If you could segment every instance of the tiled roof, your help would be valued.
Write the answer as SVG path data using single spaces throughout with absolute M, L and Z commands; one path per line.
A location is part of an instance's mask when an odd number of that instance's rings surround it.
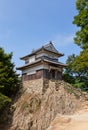
M 50 60 L 44 59 L 44 61 L 50 63 L 58 65 L 65 67 L 67 67 L 67 65 L 60 62 L 58 62 Z
M 67 65 L 57 61 L 53 61 L 52 59 L 48 59 L 44 57 L 41 57 L 41 58 L 31 63 L 29 63 L 23 66 L 17 68 L 17 70 L 21 70 L 32 65 L 42 61 L 53 64 L 58 65 L 64 67 L 68 66 Z
M 43 45 L 44 49 L 45 49 L 49 51 L 56 52 L 54 53 L 59 53 L 55 48 L 53 44 L 52 43 L 51 41 L 50 43 L 45 45 L 44 47 Z
M 31 63 L 26 64 L 22 66 L 15 68 L 18 70 L 20 70 L 29 66 L 37 63 L 41 61 L 41 59 L 39 59 Z
M 57 51 L 56 49 L 52 43 L 52 42 L 49 43 L 36 50 L 33 50 L 32 53 L 29 54 L 25 56 L 20 58 L 21 59 L 23 60 L 24 59 L 27 57 L 31 56 L 35 54 L 39 51 L 43 49 L 47 51 L 52 52 L 61 56 L 65 55 L 59 52 L 58 53 L 58 49 Z

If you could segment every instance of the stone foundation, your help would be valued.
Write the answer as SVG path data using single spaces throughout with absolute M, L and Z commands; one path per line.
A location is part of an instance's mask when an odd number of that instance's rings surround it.
M 28 92 L 26 93 L 31 93 L 29 94 L 34 93 L 39 94 L 37 93 L 42 94 L 43 84 L 43 79 L 41 78 L 42 79 L 31 80 L 23 81 L 22 85 L 23 83 L 23 90 L 26 91 Z
M 48 88 L 49 86 L 49 81 L 50 80 L 46 79 L 40 78 L 42 79 L 31 80 L 23 81 L 22 85 L 23 83 L 23 91 L 26 91 L 31 94 L 32 93 L 38 93 L 36 94 L 40 93 L 38 94 L 44 94 Z
M 36 79 L 38 80 L 34 80 L 24 81 L 23 83 L 23 87 L 24 93 L 23 91 L 22 95 L 15 104 L 15 109 L 13 117 L 12 125 L 10 130 L 46 130 L 49 126 L 52 121 L 56 116 L 58 113 L 61 114 L 71 114 L 75 112 L 75 110 L 79 108 L 80 106 L 81 98 L 81 93 L 75 89 L 69 84 L 65 83 L 64 81 L 54 80 L 40 79 Z

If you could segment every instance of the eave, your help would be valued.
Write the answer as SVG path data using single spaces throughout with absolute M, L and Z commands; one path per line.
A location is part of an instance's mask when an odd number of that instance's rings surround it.
M 23 66 L 15 68 L 18 70 L 22 70 L 29 67 L 29 66 L 34 65 L 42 61 L 40 60 L 42 59 L 39 59 L 34 62 L 26 64 Z
M 22 70 L 29 67 L 41 62 L 44 62 L 51 64 L 57 65 L 63 67 L 61 68 L 67 67 L 67 65 L 60 62 L 56 62 L 51 60 L 43 59 L 39 59 L 34 62 L 27 64 L 23 66 L 15 68 L 18 70 Z M 44 63 L 42 63 L 42 64 L 43 64 Z
M 64 54 L 62 53 L 51 51 L 47 49 L 46 49 L 43 47 L 39 49 L 25 56 L 20 58 L 21 60 L 25 60 L 27 58 L 31 56 L 36 55 L 36 53 L 38 53 L 40 51 L 44 51 L 49 52 L 55 54 L 59 57 L 64 56 Z
M 45 62 L 57 65 L 64 67 L 65 67 L 69 66 L 60 62 L 51 61 L 51 60 L 44 59 Z

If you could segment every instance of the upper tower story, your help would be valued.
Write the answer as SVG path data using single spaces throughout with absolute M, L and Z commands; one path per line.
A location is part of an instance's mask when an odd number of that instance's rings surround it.
M 45 59 L 49 59 L 53 61 L 57 61 L 58 63 L 58 58 L 62 56 L 63 56 L 65 55 L 59 52 L 58 51 L 54 46 L 52 43 L 52 42 L 49 43 L 36 50 L 33 50 L 32 53 L 29 54 L 25 56 L 20 58 L 20 59 L 25 61 L 25 64 L 29 64 L 37 61 L 37 60 L 45 58 Z

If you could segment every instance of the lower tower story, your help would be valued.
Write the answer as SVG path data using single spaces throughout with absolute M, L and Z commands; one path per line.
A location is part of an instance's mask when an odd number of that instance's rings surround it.
M 53 68 L 49 69 L 51 70 L 45 69 L 37 70 L 31 73 L 23 73 L 22 76 L 22 81 L 25 81 L 38 79 L 42 78 L 52 80 L 62 80 L 62 71 L 56 70 Z

